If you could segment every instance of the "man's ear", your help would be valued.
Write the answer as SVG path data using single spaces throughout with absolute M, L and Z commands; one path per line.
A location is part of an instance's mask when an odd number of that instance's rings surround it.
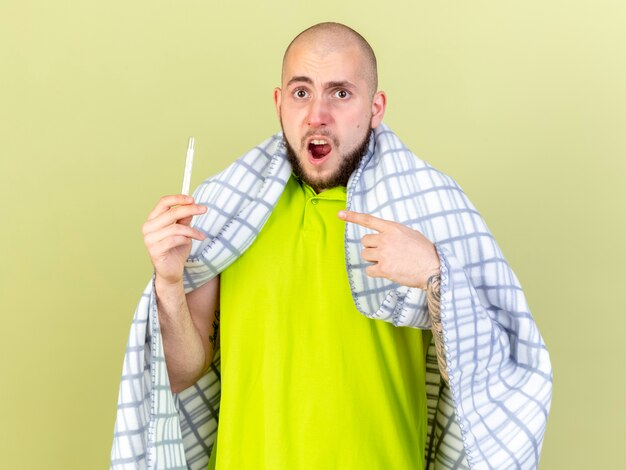
M 386 95 L 384 91 L 380 91 L 374 94 L 372 101 L 372 109 L 371 128 L 375 128 L 382 122 L 384 115 L 386 107 L 387 101 Z
M 282 94 L 281 88 L 277 87 L 274 89 L 274 93 L 273 95 L 276 113 L 280 120 L 280 110 Z

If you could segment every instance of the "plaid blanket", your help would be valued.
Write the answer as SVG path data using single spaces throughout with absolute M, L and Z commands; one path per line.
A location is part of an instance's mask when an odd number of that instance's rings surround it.
M 450 178 L 416 157 L 383 123 L 374 130 L 366 156 L 348 183 L 347 209 L 402 223 L 419 231 L 435 243 L 441 262 L 441 314 L 446 358 L 449 375 L 449 389 L 440 379 L 433 344 L 429 346 L 426 375 L 429 415 L 425 468 L 537 468 L 551 400 L 552 373 L 548 352 L 528 308 L 520 284 L 507 263 L 485 223 L 458 185 Z M 111 459 L 111 469 L 205 469 L 217 428 L 220 397 L 220 358 L 218 353 L 208 373 L 192 387 L 177 395 L 171 393 L 167 374 L 152 280 L 142 295 L 133 320 L 123 366 Z M 282 136 L 278 133 L 202 184 L 195 193 L 196 201 L 209 207 L 193 224 L 208 236 L 203 242 L 194 242 L 184 273 L 185 291 L 193 290 L 223 271 L 250 246 L 274 208 L 291 173 Z M 429 329 L 430 323 L 424 291 L 365 275 L 366 262 L 360 258 L 360 240 L 369 230 L 354 224 L 346 224 L 345 240 L 346 264 L 355 305 L 364 316 L 402 326 Z

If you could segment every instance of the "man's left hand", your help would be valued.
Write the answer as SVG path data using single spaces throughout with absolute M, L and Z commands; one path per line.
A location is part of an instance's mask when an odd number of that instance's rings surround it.
M 347 222 L 354 223 L 378 232 L 363 236 L 361 240 L 363 247 L 361 254 L 362 259 L 374 263 L 366 268 L 367 275 L 371 277 L 382 277 L 402 285 L 419 288 L 425 290 L 429 277 L 439 273 L 440 263 L 434 244 L 430 241 L 420 232 L 395 222 L 382 219 L 366 214 L 344 210 L 339 212 L 339 218 Z

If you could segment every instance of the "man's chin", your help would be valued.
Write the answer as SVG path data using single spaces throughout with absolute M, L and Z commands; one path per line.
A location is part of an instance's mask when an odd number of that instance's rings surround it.
M 316 164 L 309 161 L 310 155 L 297 155 L 293 148 L 285 138 L 287 154 L 287 156 L 295 176 L 318 192 L 340 186 L 346 186 L 351 175 L 358 167 L 367 150 L 370 135 L 366 134 L 361 144 L 351 151 L 346 154 L 337 153 L 335 146 L 332 152 L 324 157 L 325 161 L 321 161 Z M 336 167 L 331 168 L 331 164 L 336 164 Z
M 298 174 L 294 172 L 298 178 L 319 193 L 321 191 L 337 186 L 342 186 L 342 184 L 337 184 L 337 176 L 336 172 L 328 171 L 303 171 L 302 173 Z

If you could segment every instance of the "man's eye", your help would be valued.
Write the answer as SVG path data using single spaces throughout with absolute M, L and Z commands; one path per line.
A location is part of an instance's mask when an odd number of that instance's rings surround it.
M 309 95 L 308 94 L 305 90 L 301 89 L 297 89 L 294 93 L 294 96 L 298 98 L 305 98 Z
M 335 92 L 335 96 L 338 98 L 342 99 L 346 99 L 350 97 L 350 93 L 346 90 L 338 90 Z

